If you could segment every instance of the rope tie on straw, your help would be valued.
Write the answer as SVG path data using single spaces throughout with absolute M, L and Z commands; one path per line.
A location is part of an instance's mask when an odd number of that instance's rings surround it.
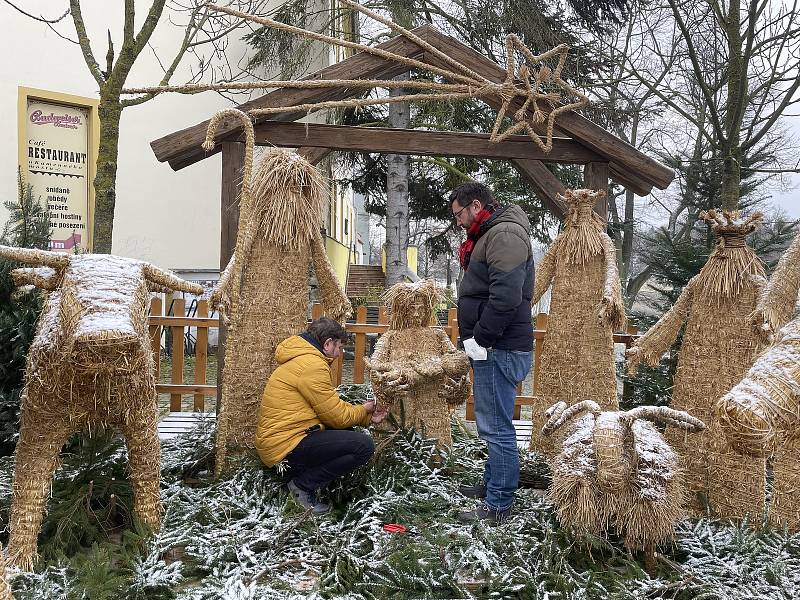
M 725 232 L 720 234 L 720 240 L 723 246 L 727 248 L 740 248 L 745 246 L 746 242 L 745 235 L 740 232 Z

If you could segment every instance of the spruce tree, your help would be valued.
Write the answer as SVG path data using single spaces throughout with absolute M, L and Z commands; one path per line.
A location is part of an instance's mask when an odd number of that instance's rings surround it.
M 14 262 L 0 259 L 0 455 L 7 455 L 13 452 L 18 429 L 20 394 L 22 390 L 26 353 L 35 333 L 35 324 L 42 306 L 41 296 L 37 291 L 13 296 L 14 286 L 10 274 L 19 265 Z M 48 214 L 34 194 L 32 186 L 26 183 L 20 171 L 18 177 L 18 196 L 16 200 L 3 202 L 9 213 L 9 218 L 0 237 L 0 243 L 11 246 L 44 249 L 48 247 L 50 235 Z

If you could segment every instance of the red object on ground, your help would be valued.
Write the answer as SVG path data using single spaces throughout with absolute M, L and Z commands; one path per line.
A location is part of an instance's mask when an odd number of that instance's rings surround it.
M 393 523 L 388 523 L 383 525 L 384 530 L 390 533 L 406 533 L 408 529 L 404 526 L 399 524 Z

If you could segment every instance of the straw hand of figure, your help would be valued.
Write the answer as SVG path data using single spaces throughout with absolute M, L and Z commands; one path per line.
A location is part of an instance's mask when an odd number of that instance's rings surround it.
M 625 355 L 627 366 L 627 374 L 631 376 L 635 375 L 642 359 L 641 348 L 634 346 L 625 350 Z
M 463 375 L 458 378 L 454 378 L 448 375 L 447 375 L 444 383 L 438 394 L 440 398 L 444 399 L 449 403 L 460 403 L 462 397 L 467 396 L 468 394 L 469 379 L 467 375 Z

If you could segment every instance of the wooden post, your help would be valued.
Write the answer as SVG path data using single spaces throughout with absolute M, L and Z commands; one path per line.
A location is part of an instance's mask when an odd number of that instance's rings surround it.
M 184 352 L 184 326 L 180 325 L 171 326 L 172 340 L 172 384 L 183 384 Z M 182 395 L 179 393 L 174 393 L 170 395 L 170 412 L 178 412 L 182 411 Z M 185 317 L 185 299 L 181 298 L 176 298 L 173 303 L 173 316 L 178 317 Z
M 534 347 L 535 345 L 534 366 L 533 391 L 534 395 L 539 394 L 539 377 L 541 365 L 541 358 L 544 339 L 543 336 L 535 337 Z M 546 331 L 548 315 L 545 313 L 538 313 L 536 317 L 535 326 L 535 331 Z
M 158 384 L 160 379 L 160 359 L 161 339 L 162 329 L 160 325 L 150 326 L 151 345 L 154 361 L 154 373 L 156 384 Z M 162 316 L 163 312 L 162 301 L 161 297 L 151 299 L 150 315 L 156 317 Z
M 244 165 L 245 145 L 240 142 L 222 142 L 221 219 L 220 256 L 220 274 L 226 268 L 235 248 L 238 230 L 239 212 L 238 200 L 241 187 L 241 179 Z M 222 398 L 225 347 L 227 336 L 227 330 L 220 315 L 219 322 L 217 356 L 217 386 L 216 413 L 220 413 Z
M 605 191 L 608 195 L 609 179 L 609 162 L 591 162 L 584 165 L 584 186 L 589 189 Z M 594 209 L 603 219 L 607 220 L 608 216 L 608 198 L 606 197 L 597 203 Z
M 207 363 L 208 337 L 208 326 L 198 325 L 197 330 L 195 353 L 195 377 L 194 381 L 196 385 L 202 385 L 206 384 Z M 202 393 L 195 393 L 193 411 L 203 411 L 205 407 L 205 395 Z M 197 316 L 200 318 L 208 318 L 208 300 L 199 300 L 198 305 Z
M 355 333 L 354 353 L 353 384 L 360 384 L 364 383 L 365 354 L 366 350 L 366 333 Z M 367 308 L 364 304 L 357 308 L 356 324 L 366 324 Z

